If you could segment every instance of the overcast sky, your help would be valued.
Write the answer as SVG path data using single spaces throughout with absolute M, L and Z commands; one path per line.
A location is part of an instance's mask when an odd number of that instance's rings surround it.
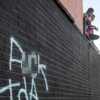
M 100 0 L 83 0 L 83 12 L 87 12 L 85 11 L 90 7 L 94 8 L 94 13 L 96 17 L 93 23 L 95 25 L 99 28 L 99 31 L 98 32 L 94 31 L 94 33 L 99 35 L 100 37 Z M 94 42 L 100 51 L 100 39 L 96 40 Z

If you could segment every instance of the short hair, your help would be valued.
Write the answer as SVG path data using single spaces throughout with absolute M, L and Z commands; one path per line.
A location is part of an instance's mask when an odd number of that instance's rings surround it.
M 88 8 L 87 12 L 91 12 L 90 11 L 94 12 L 94 9 L 92 8 Z

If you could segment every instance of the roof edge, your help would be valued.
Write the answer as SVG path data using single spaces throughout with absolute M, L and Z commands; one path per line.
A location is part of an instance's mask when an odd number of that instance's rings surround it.
M 83 34 L 82 30 L 79 28 L 75 21 L 75 20 L 70 13 L 63 5 L 60 0 L 55 0 L 53 1 L 57 1 L 56 2 L 61 9 L 67 16 L 69 19 L 73 24 L 79 31 L 82 35 Z

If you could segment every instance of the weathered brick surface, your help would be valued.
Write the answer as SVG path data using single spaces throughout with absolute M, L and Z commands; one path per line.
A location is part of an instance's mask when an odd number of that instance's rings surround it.
M 68 19 L 67 17 L 57 5 L 55 1 L 53 0 L 0 0 L 0 90 L 5 86 L 9 85 L 8 80 L 8 79 L 12 79 L 12 83 L 20 82 L 22 86 L 13 88 L 13 99 L 15 100 L 19 100 L 18 97 L 18 93 L 21 88 L 25 88 L 23 81 L 23 76 L 20 66 L 21 65 L 17 63 L 13 63 L 12 69 L 10 72 L 9 68 L 10 48 L 10 39 L 12 35 L 18 42 L 25 52 L 29 54 L 33 51 L 37 52 L 40 56 L 40 62 L 46 65 L 47 67 L 44 73 L 45 73 L 47 79 L 49 90 L 50 91 L 46 91 L 43 76 L 39 74 L 35 80 L 37 93 L 39 98 L 39 100 L 99 100 L 100 98 L 100 94 L 99 81 L 100 77 L 99 73 L 100 71 L 99 67 L 100 63 L 99 60 L 100 58 L 95 50 L 85 41 L 80 33 Z M 10 94 L 9 90 L 6 91 L 0 94 L 0 100 L 10 100 Z M 29 94 L 31 87 L 31 75 L 26 75 L 27 86 L 27 90 L 28 96 L 29 98 Z M 16 46 L 13 49 L 14 57 L 21 59 L 21 54 Z M 28 100 L 25 97 L 24 93 L 20 96 L 23 97 L 21 100 Z M 31 99 L 34 100 L 36 99 Z

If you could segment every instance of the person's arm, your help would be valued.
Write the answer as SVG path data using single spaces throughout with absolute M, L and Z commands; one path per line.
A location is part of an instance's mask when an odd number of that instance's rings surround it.
M 98 31 L 98 28 L 96 26 L 92 25 L 90 27 L 95 30 Z
M 86 32 L 85 30 L 85 34 L 88 38 L 89 36 L 88 32 Z
M 91 16 L 90 18 L 87 14 L 85 17 L 85 21 L 90 22 L 91 22 Z

